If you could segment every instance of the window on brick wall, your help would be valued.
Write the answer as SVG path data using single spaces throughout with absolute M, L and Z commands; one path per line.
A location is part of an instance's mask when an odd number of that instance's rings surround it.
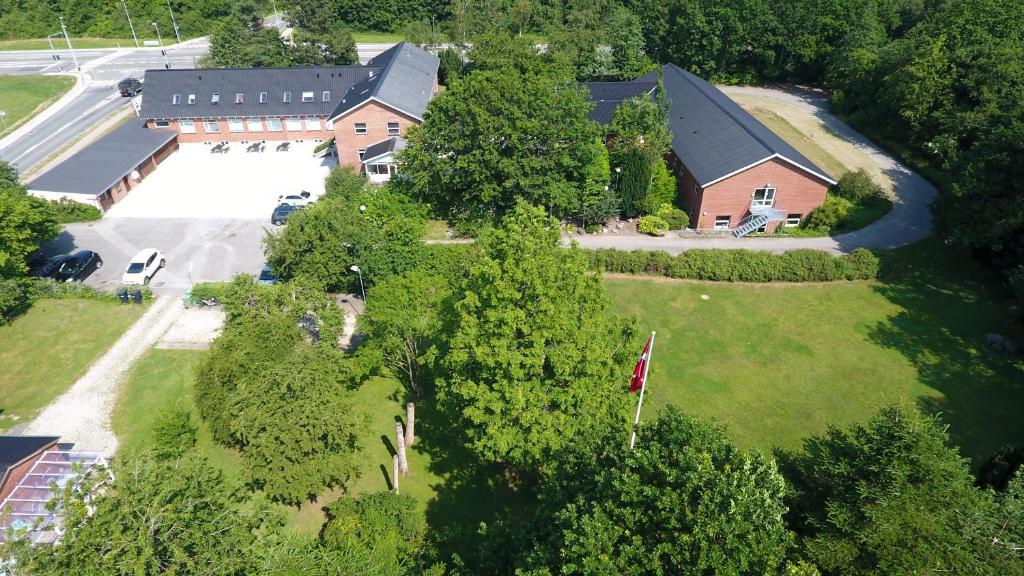
M 204 130 L 208 134 L 216 133 L 220 133 L 220 128 L 218 122 L 214 120 L 207 120 L 203 122 Z
M 180 119 L 178 122 L 180 132 L 186 134 L 192 134 L 196 133 L 195 125 L 193 120 L 189 119 Z
M 360 160 L 361 161 L 366 151 L 365 149 L 361 149 L 359 150 L 358 151 L 358 156 Z
M 263 132 L 263 127 L 261 119 L 256 117 L 252 117 L 247 119 L 247 125 L 249 132 Z
M 154 127 L 159 128 L 166 128 L 170 126 L 170 122 L 168 121 L 154 121 Z
M 802 219 L 802 214 L 797 214 L 791 213 L 787 215 L 785 223 L 785 227 L 794 227 L 799 226 Z
M 243 120 L 240 118 L 230 118 L 228 121 L 229 132 L 236 133 L 244 132 L 245 129 Z
M 775 188 L 766 186 L 755 190 L 753 195 L 752 204 L 754 206 L 765 206 L 769 207 L 773 206 L 776 191 Z
M 304 119 L 306 124 L 306 129 L 310 131 L 321 131 L 321 123 L 319 117 L 308 117 Z
M 714 230 L 729 230 L 731 220 L 731 216 L 727 215 L 720 215 L 715 217 L 714 226 Z
M 289 131 L 302 131 L 302 123 L 301 118 L 294 117 L 286 118 L 286 129 Z
M 354 123 L 354 133 L 358 135 L 363 135 L 367 134 L 367 127 L 366 123 Z
M 267 130 L 271 132 L 278 132 L 282 131 L 282 123 L 280 118 L 267 118 Z
M 387 125 L 388 135 L 396 136 L 400 134 L 400 126 L 398 122 L 388 122 Z

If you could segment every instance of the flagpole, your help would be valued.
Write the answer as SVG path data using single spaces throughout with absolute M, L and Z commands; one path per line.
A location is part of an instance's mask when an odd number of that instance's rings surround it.
M 653 355 L 654 343 L 656 332 L 652 331 L 650 342 L 650 347 L 644 368 L 644 372 L 636 414 L 630 444 L 630 449 L 633 449 L 635 444 L 642 405 L 647 384 L 647 378 L 649 369 Z

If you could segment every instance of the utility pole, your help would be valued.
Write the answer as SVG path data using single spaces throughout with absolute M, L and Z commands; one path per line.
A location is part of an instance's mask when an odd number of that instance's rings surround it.
M 181 40 L 179 28 L 172 10 L 170 0 L 167 0 L 167 4 L 169 12 L 171 16 L 172 25 L 174 30 L 177 42 L 179 45 L 181 42 Z
M 77 57 L 74 51 L 63 20 L 63 16 L 59 17 L 59 18 L 63 34 L 72 57 L 77 71 L 81 71 L 81 68 L 78 62 Z
M 156 30 L 156 32 L 158 36 L 158 42 L 161 47 L 162 45 L 162 38 L 159 29 L 158 23 L 156 22 L 152 22 L 152 24 Z
M 47 36 L 48 43 L 52 54 L 52 58 L 55 64 L 58 65 L 59 70 L 63 73 L 62 64 L 59 55 L 56 50 L 51 39 L 55 36 L 61 36 L 64 34 L 61 32 L 57 32 Z
M 140 46 L 134 27 L 130 18 L 130 16 L 125 0 L 121 0 L 122 5 L 124 8 L 129 25 L 132 33 L 133 39 L 138 49 Z

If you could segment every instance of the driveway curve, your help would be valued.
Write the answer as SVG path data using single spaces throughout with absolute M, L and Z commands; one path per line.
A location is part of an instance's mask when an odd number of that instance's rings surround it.
M 660 250 L 673 254 L 696 248 L 726 249 L 731 248 L 780 252 L 796 249 L 815 249 L 837 254 L 848 253 L 857 248 L 896 248 L 922 240 L 932 233 L 930 206 L 936 195 L 936 189 L 929 182 L 830 113 L 828 100 L 824 92 L 794 87 L 777 88 L 741 86 L 737 87 L 720 87 L 726 94 L 747 95 L 773 100 L 796 108 L 811 115 L 822 124 L 823 129 L 841 138 L 866 154 L 893 183 L 893 209 L 886 215 L 862 229 L 832 237 L 810 238 L 774 238 L 690 237 L 668 236 L 664 237 L 599 235 L 573 235 L 565 237 L 565 241 L 575 240 L 582 248 L 616 248 L 626 250 Z

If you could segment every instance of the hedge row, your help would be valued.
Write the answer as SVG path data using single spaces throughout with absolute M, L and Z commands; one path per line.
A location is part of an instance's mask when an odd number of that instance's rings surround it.
M 97 289 L 80 283 L 63 283 L 48 279 L 19 278 L 15 279 L 0 280 L 0 325 L 7 324 L 26 312 L 35 300 L 44 298 L 53 299 L 87 299 L 111 302 L 119 302 L 116 292 Z M 152 293 L 148 287 L 140 287 L 144 300 L 152 300 Z
M 866 249 L 856 249 L 851 254 L 836 257 L 822 251 L 807 249 L 794 250 L 779 254 L 760 251 L 743 250 L 693 249 L 674 256 L 661 251 L 626 251 L 615 249 L 584 250 L 591 270 L 615 273 L 660 275 L 674 278 L 715 281 L 752 282 L 813 282 L 875 279 L 879 271 L 879 258 Z

